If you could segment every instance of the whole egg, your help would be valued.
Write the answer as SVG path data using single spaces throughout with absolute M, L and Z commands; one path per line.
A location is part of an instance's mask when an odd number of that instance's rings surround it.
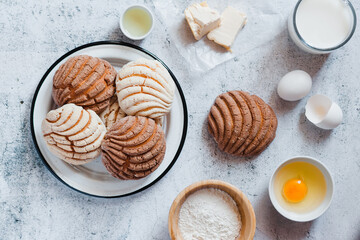
M 312 80 L 310 75 L 304 71 L 300 70 L 295 70 L 288 73 L 279 81 L 277 89 L 278 95 L 283 99 L 287 101 L 297 101 L 301 99 L 307 95 L 310 91 L 312 86 Z

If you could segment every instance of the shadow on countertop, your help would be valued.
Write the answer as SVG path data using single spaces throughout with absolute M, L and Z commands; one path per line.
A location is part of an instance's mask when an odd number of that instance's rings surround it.
M 305 111 L 304 107 L 299 115 L 299 117 L 298 128 L 302 134 L 305 139 L 311 143 L 315 144 L 326 140 L 329 138 L 333 131 L 331 130 L 325 130 L 320 128 L 316 126 L 308 120 L 307 120 L 305 115 Z
M 304 239 L 309 236 L 313 221 L 307 222 L 296 222 L 289 220 L 278 213 L 271 203 L 267 190 L 260 196 L 260 201 L 254 206 L 254 210 L 256 215 L 257 225 L 257 232 L 255 235 L 260 232 L 265 235 L 271 238 L 276 239 L 291 239 L 293 240 Z

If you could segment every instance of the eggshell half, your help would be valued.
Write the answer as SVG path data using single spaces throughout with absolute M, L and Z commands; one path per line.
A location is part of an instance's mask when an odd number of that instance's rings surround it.
M 312 86 L 312 80 L 310 75 L 304 71 L 300 70 L 295 70 L 288 73 L 279 81 L 277 89 L 278 95 L 283 99 L 289 101 L 297 101 L 301 99 L 307 95 L 310 91 Z
M 310 122 L 323 129 L 333 129 L 337 127 L 341 123 L 343 118 L 343 114 L 341 109 L 338 104 L 334 103 L 331 99 L 326 96 L 319 94 L 310 97 L 305 107 L 305 115 Z

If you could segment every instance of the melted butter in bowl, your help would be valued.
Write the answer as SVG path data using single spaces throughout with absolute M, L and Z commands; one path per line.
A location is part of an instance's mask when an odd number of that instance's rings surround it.
M 140 5 L 134 5 L 125 10 L 120 20 L 120 27 L 125 36 L 131 39 L 135 40 L 139 40 L 145 38 L 152 31 L 153 27 L 153 16 L 151 12 L 147 7 Z

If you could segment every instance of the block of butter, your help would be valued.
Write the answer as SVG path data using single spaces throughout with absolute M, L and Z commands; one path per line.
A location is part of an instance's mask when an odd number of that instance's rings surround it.
M 219 27 L 211 31 L 207 34 L 208 39 L 213 40 L 213 41 L 229 50 L 236 37 L 238 33 L 245 25 L 247 21 L 247 18 L 245 14 L 244 14 L 232 7 L 227 7 L 223 12 L 221 16 L 221 23 Z
M 184 12 L 185 13 L 185 17 L 187 21 L 196 40 L 200 39 L 206 34 L 215 28 L 219 26 L 221 19 L 220 15 L 217 11 L 210 8 L 206 2 L 201 2 L 203 3 L 195 3 L 186 8 Z

